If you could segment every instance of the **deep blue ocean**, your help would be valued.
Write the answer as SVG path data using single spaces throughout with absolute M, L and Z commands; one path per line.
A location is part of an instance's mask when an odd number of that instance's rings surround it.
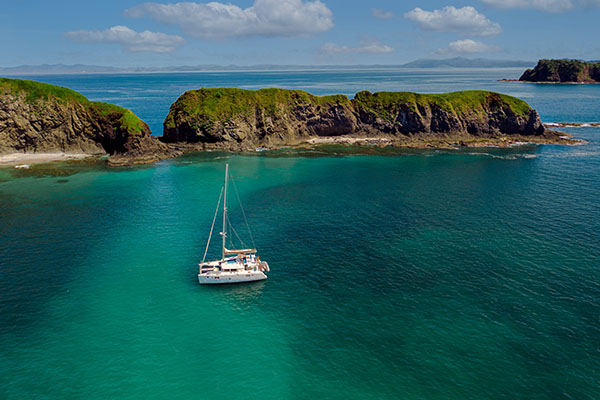
M 600 399 L 600 127 L 563 128 L 587 143 L 575 146 L 531 146 L 451 150 L 366 150 L 357 155 L 337 146 L 316 152 L 281 151 L 246 154 L 199 153 L 134 168 L 108 168 L 101 163 L 54 163 L 25 171 L 0 167 L 0 399 L 538 399 Z M 371 70 L 339 71 L 234 72 L 175 74 L 44 76 L 30 78 L 77 89 L 92 100 L 112 102 L 132 109 L 159 135 L 170 104 L 186 90 L 204 87 L 278 87 L 302 89 L 318 95 L 387 90 L 442 92 L 467 89 L 487 89 L 518 96 L 538 110 L 544 122 L 600 122 L 600 85 L 559 85 L 498 82 L 519 77 L 518 69 L 454 70 Z M 261 257 L 272 266 L 268 281 L 238 286 L 207 287 L 198 285 L 196 276 L 222 183 L 225 162 L 229 164 Z M 241 208 L 231 203 L 232 222 L 241 218 Z M 218 247 L 208 253 L 217 258 Z

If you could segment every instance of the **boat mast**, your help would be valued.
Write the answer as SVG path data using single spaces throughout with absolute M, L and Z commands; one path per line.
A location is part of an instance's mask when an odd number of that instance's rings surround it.
M 225 258 L 226 238 L 226 225 L 227 203 L 227 190 L 228 168 L 228 164 L 226 164 L 225 172 L 224 195 L 223 218 L 222 242 L 222 260 L 226 259 Z

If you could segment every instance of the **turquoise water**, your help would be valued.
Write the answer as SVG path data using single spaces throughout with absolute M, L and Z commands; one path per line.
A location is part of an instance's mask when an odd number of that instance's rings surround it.
M 600 399 L 600 128 L 565 128 L 588 143 L 584 145 L 431 151 L 375 152 L 371 155 L 350 155 L 335 147 L 325 154 L 287 152 L 240 155 L 207 152 L 136 168 L 108 169 L 102 165 L 68 166 L 70 175 L 56 176 L 1 169 L 0 177 L 0 398 L 97 399 L 227 399 L 236 398 L 279 399 L 371 399 Z M 239 286 L 201 287 L 195 278 L 219 194 L 225 162 L 230 165 L 262 259 L 268 260 L 272 270 L 268 281 Z M 466 72 L 437 71 L 393 76 L 391 89 L 423 87 L 430 91 L 447 91 L 460 81 L 471 88 L 504 87 L 504 92 L 522 91 L 548 121 L 598 122 L 600 86 L 560 86 L 499 83 L 508 71 Z M 215 86 L 245 86 L 238 74 L 203 77 L 195 74 L 174 76 L 89 77 L 44 77 L 74 88 L 144 86 L 144 82 L 166 97 L 173 96 L 173 80 L 186 81 L 176 88 L 211 79 Z M 344 74 L 311 78 L 324 92 L 352 93 L 360 80 L 384 87 L 380 76 L 362 72 L 351 79 Z M 131 99 L 114 97 L 141 115 L 156 107 L 163 114 L 165 99 Z M 305 87 L 303 73 L 277 74 L 285 87 Z M 271 85 L 270 74 L 255 76 L 254 86 Z M 232 219 L 240 219 L 240 209 L 231 204 Z

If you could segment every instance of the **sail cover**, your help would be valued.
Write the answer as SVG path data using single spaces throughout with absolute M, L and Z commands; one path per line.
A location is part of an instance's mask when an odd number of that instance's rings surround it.
M 248 253 L 255 253 L 257 252 L 256 249 L 229 249 L 225 248 L 224 250 L 224 254 L 227 255 L 247 254 Z

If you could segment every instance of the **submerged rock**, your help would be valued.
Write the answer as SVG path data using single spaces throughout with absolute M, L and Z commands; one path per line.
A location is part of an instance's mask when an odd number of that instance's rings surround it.
M 109 154 L 108 163 L 114 165 L 128 165 L 155 161 L 174 155 L 173 151 L 151 135 L 148 125 L 129 110 L 112 104 L 90 101 L 79 93 L 63 87 L 32 81 L 14 79 L 0 78 L 0 154 L 15 153 L 47 153 L 58 152 L 86 154 Z
M 191 90 L 185 93 L 171 106 L 170 112 L 164 122 L 164 135 L 162 140 L 168 143 L 198 143 L 207 148 L 224 148 L 232 150 L 247 150 L 262 146 L 268 147 L 303 143 L 312 138 L 351 135 L 365 137 L 384 137 L 401 140 L 429 139 L 443 137 L 477 137 L 488 138 L 506 135 L 533 136 L 543 136 L 546 132 L 540 120 L 538 113 L 522 100 L 509 96 L 487 91 L 467 91 L 442 94 L 421 94 L 405 92 L 385 92 L 373 93 L 366 91 L 357 93 L 354 99 L 341 95 L 319 97 L 300 90 L 264 89 L 254 91 L 228 88 Z

